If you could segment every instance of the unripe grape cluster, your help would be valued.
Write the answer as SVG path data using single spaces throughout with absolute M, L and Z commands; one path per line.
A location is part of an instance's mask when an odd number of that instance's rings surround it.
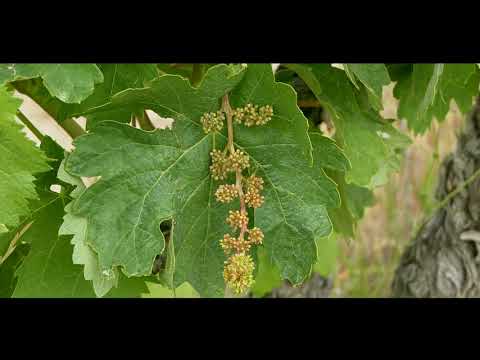
M 224 203 L 227 203 L 232 201 L 236 198 L 238 197 L 238 191 L 235 184 L 225 184 L 219 186 L 215 194 L 217 201 Z
M 203 114 L 200 120 L 202 124 L 204 132 L 207 133 L 216 131 L 218 132 L 222 130 L 224 123 L 225 119 L 225 115 L 222 111 L 219 111 L 215 112 L 211 112 Z
M 242 151 L 237 149 L 234 153 L 227 156 L 226 151 L 222 151 L 215 149 L 210 153 L 212 160 L 212 165 L 210 166 L 210 170 L 213 178 L 216 180 L 223 180 L 227 178 L 229 173 L 234 172 L 237 170 L 241 171 L 249 167 L 249 156 Z
M 240 204 L 240 210 L 230 210 L 225 221 L 237 234 L 225 234 L 220 241 L 220 246 L 228 257 L 224 264 L 224 281 L 237 294 L 243 293 L 251 287 L 253 283 L 254 261 L 249 253 L 253 245 L 259 245 L 263 244 L 264 234 L 259 227 L 248 228 L 249 220 L 246 207 L 256 209 L 262 206 L 265 200 L 261 192 L 264 186 L 263 178 L 254 175 L 245 176 L 241 173 L 250 168 L 249 155 L 234 146 L 229 132 L 229 145 L 223 150 L 214 149 L 210 154 L 212 162 L 210 168 L 211 175 L 214 180 L 226 180 L 230 173 L 235 173 L 236 184 L 220 184 L 215 193 L 216 200 L 222 203 L 228 203 L 239 200 Z M 272 119 L 273 109 L 271 105 L 260 106 L 248 104 L 243 107 L 236 108 L 233 112 L 233 117 L 228 117 L 232 112 L 227 112 L 227 119 L 231 127 L 232 122 L 241 123 L 248 127 L 256 125 L 264 125 Z M 220 111 L 215 113 L 207 113 L 202 116 L 201 121 L 205 133 L 222 130 L 225 114 Z
M 226 221 L 233 229 L 241 229 L 242 227 L 246 227 L 248 224 L 248 218 L 247 214 L 237 210 L 234 211 L 230 210 L 227 218 Z
M 233 254 L 225 263 L 224 272 L 224 278 L 226 283 L 238 294 L 242 293 L 253 285 L 254 280 L 253 279 L 254 264 L 253 260 L 251 256 L 244 253 Z
M 249 103 L 243 107 L 235 108 L 233 115 L 234 122 L 239 123 L 243 123 L 245 126 L 250 127 L 256 125 L 264 125 L 269 122 L 272 118 L 273 114 L 273 109 L 271 105 L 267 105 L 263 106 L 255 105 Z

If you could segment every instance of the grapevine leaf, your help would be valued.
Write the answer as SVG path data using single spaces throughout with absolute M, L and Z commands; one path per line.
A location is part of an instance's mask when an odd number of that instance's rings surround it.
M 0 233 L 0 262 L 2 258 L 7 251 L 14 235 L 13 236 L 12 232 L 4 232 Z
M 2 200 L 2 205 L 0 208 L 0 223 L 6 228 L 17 225 L 21 217 L 29 213 L 28 199 L 35 199 L 37 196 L 35 190 L 33 174 L 50 170 L 45 157 L 32 141 L 28 139 L 22 131 L 22 127 L 15 122 L 15 115 L 17 110 L 21 103 L 21 100 L 10 95 L 4 88 L 0 88 L 0 151 L 3 153 L 0 157 L 0 197 Z
M 342 68 L 345 72 L 347 76 L 352 83 L 355 87 L 355 88 L 359 89 L 359 86 L 356 79 L 355 75 L 347 64 L 342 64 Z
M 25 242 L 31 242 L 31 248 L 20 270 L 18 281 L 13 296 L 18 297 L 90 297 L 95 296 L 89 284 L 82 279 L 81 267 L 72 263 L 71 257 L 72 249 L 68 237 L 58 235 L 58 230 L 62 221 L 64 204 L 62 199 L 55 194 L 51 194 L 45 199 L 46 205 L 39 212 L 34 222 L 23 236 Z
M 113 95 L 128 88 L 141 88 L 147 85 L 148 82 L 159 76 L 157 69 L 155 64 L 97 64 L 103 73 L 104 79 L 103 83 L 95 87 L 94 93 L 90 96 L 81 104 L 75 108 L 75 111 L 80 113 L 94 107 L 102 105 L 110 101 Z M 128 123 L 131 119 L 132 113 L 132 109 L 116 109 L 111 111 L 91 115 L 87 117 L 87 128 L 90 129 L 97 123 L 103 120 L 114 120 L 120 122 Z
M 347 200 L 346 204 L 348 208 L 354 219 L 358 220 L 362 218 L 364 214 L 365 208 L 374 205 L 374 196 L 372 191 L 366 188 L 360 187 L 354 184 L 345 184 L 345 189 L 346 195 L 345 197 Z
M 157 67 L 162 74 L 168 74 L 179 75 L 185 78 L 190 78 L 192 73 L 193 64 L 168 64 L 162 63 L 164 64 L 156 64 Z
M 347 184 L 344 178 L 344 173 L 336 171 L 327 171 L 327 173 L 333 180 L 337 184 L 342 202 L 340 208 L 329 209 L 329 214 L 332 220 L 334 230 L 336 233 L 344 235 L 348 237 L 353 238 L 355 234 L 356 223 L 363 217 L 364 209 L 369 206 L 373 205 L 373 192 L 367 188 L 359 186 L 353 183 Z
M 258 263 L 258 270 L 256 275 L 255 282 L 251 289 L 252 294 L 256 297 L 263 297 L 269 293 L 275 288 L 280 286 L 282 283 L 282 281 L 280 273 L 271 260 L 270 260 L 266 251 L 263 247 L 259 247 L 257 251 Z
M 98 254 L 102 271 L 120 265 L 128 275 L 145 275 L 150 274 L 154 257 L 164 249 L 164 239 L 159 227 L 160 223 L 175 216 L 177 222 L 172 236 L 176 238 L 175 251 L 191 255 L 191 261 L 177 266 L 176 285 L 183 283 L 182 277 L 192 277 L 191 282 L 209 296 L 220 296 L 223 292 L 222 268 L 224 259 L 218 242 L 221 235 L 229 230 L 223 220 L 227 216 L 228 207 L 215 204 L 213 197 L 214 187 L 209 176 L 210 154 L 213 142 L 212 135 L 205 135 L 199 123 L 200 116 L 205 112 L 218 110 L 220 97 L 238 83 L 244 74 L 238 71 L 232 72 L 228 65 L 211 68 L 199 88 L 193 88 L 188 81 L 178 76 L 170 75 L 162 76 L 152 83 L 150 88 L 125 91 L 123 98 L 134 97 L 134 107 L 143 104 L 163 116 L 173 117 L 175 121 L 173 129 L 145 132 L 120 123 L 105 121 L 93 129 L 92 133 L 76 139 L 76 149 L 66 162 L 66 171 L 78 176 L 102 175 L 101 180 L 86 190 L 72 206 L 72 214 L 88 219 L 87 242 Z M 208 218 L 223 219 L 214 225 L 209 223 Z M 212 254 L 206 260 L 207 250 Z M 127 100 L 119 103 L 130 105 Z
M 42 82 L 40 78 L 36 78 L 27 80 L 17 80 L 14 84 L 16 89 L 22 93 L 30 97 L 50 115 L 59 122 L 63 121 L 67 118 L 80 116 L 81 114 L 89 109 L 102 105 L 110 101 L 112 96 L 117 93 L 128 88 L 141 88 L 148 82 L 159 75 L 154 64 L 97 64 L 103 75 L 104 81 L 96 86 L 92 94 L 79 104 L 68 104 L 59 100 L 51 95 Z M 93 114 L 87 117 L 87 130 L 98 122 L 104 120 L 113 120 L 121 122 L 130 122 L 132 110 L 118 109 L 100 114 Z
M 413 64 L 410 72 L 404 71 L 398 74 L 397 84 L 394 90 L 394 96 L 399 99 L 398 117 L 407 119 L 409 127 L 416 133 L 421 134 L 429 128 L 434 116 L 440 121 L 444 119 L 450 108 L 450 102 L 453 98 L 463 113 L 469 112 L 473 102 L 473 98 L 478 92 L 480 73 L 474 64 Z
M 331 276 L 335 269 L 339 249 L 337 238 L 333 232 L 330 236 L 324 237 L 317 240 L 318 257 L 317 261 L 314 266 L 314 272 L 318 273 L 325 277 Z
M 66 199 L 54 192 L 41 192 L 40 201 L 43 205 L 39 207 L 32 218 L 32 224 L 22 236 L 22 243 L 26 243 L 31 245 L 30 251 L 17 271 L 18 278 L 13 297 L 95 297 L 90 282 L 84 280 L 82 267 L 72 262 L 72 247 L 69 240 L 71 236 L 64 236 L 58 234 L 64 212 L 64 206 Z M 119 281 L 119 286 L 110 292 L 109 297 L 138 297 L 148 290 L 143 279 L 129 279 L 122 276 Z
M 17 246 L 10 256 L 3 262 L 0 263 L 0 298 L 7 298 L 11 297 L 15 288 L 17 281 L 16 272 L 28 252 L 29 246 L 28 244 L 22 244 Z
M 336 129 L 336 136 L 338 143 L 343 149 L 352 167 L 346 174 L 346 182 L 353 182 L 361 186 L 373 187 L 379 184 L 371 181 L 380 172 L 384 172 L 386 168 L 395 168 L 398 158 L 394 155 L 397 153 L 399 141 L 392 141 L 400 137 L 404 140 L 401 144 L 408 143 L 408 139 L 388 124 L 383 123 L 379 115 L 374 113 L 367 113 L 360 108 L 353 88 L 344 72 L 325 64 L 310 64 L 306 65 L 290 64 L 289 67 L 298 73 L 311 89 L 322 105 L 326 107 L 332 116 Z
M 34 79 L 18 80 L 13 83 L 16 90 L 30 98 L 54 119 L 61 122 L 68 118 L 79 104 L 68 104 L 51 95 L 45 86 L 41 78 L 32 78 Z
M 260 128 L 247 128 L 235 125 L 235 139 L 237 147 L 245 150 L 250 156 L 252 165 L 265 180 L 265 205 L 255 212 L 255 225 L 261 227 L 265 234 L 265 248 L 281 271 L 282 276 L 297 284 L 307 277 L 316 258 L 315 238 L 330 234 L 331 226 L 326 207 L 340 205 L 335 184 L 325 176 L 319 161 L 312 163 L 312 147 L 321 153 L 322 139 L 313 138 L 311 143 L 307 134 L 308 124 L 296 105 L 295 93 L 290 86 L 275 82 L 270 65 L 249 65 L 247 71 L 223 65 L 210 67 L 198 88 L 193 88 L 188 81 L 177 76 L 163 75 L 144 89 L 127 90 L 113 97 L 111 103 L 96 111 L 108 111 L 116 106 L 131 107 L 140 105 L 175 120 L 172 129 L 147 132 L 122 124 L 106 121 L 101 123 L 89 134 L 77 139 L 75 143 L 76 149 L 66 162 L 66 171 L 77 176 L 101 176 L 100 180 L 75 201 L 72 210 L 76 215 L 86 217 L 88 222 L 87 242 L 98 254 L 103 270 L 119 264 L 129 276 L 150 273 L 154 257 L 163 251 L 164 240 L 159 228 L 160 222 L 172 219 L 174 226 L 170 239 L 174 241 L 175 265 L 173 284 L 175 288 L 187 281 L 203 296 L 222 296 L 224 287 L 222 270 L 225 257 L 218 242 L 229 230 L 224 220 L 232 206 L 216 202 L 213 195 L 218 184 L 211 179 L 209 172 L 210 159 L 209 154 L 213 147 L 220 148 L 225 145 L 226 133 L 205 135 L 199 123 L 202 113 L 219 110 L 221 96 L 233 89 L 230 98 L 233 107 L 249 103 L 272 104 L 275 114 L 271 122 Z M 331 158 L 338 162 L 340 157 L 332 153 Z M 328 144 L 329 152 L 335 148 Z
M 94 291 L 97 297 L 138 297 L 146 291 L 146 285 L 142 279 L 136 278 L 128 278 L 121 274 L 116 267 L 106 272 L 102 271 L 98 263 L 98 255 L 85 243 L 86 225 L 86 219 L 71 214 L 70 210 L 72 203 L 69 203 L 65 208 L 66 213 L 63 219 L 63 223 L 59 230 L 59 235 L 74 235 L 70 243 L 74 245 L 72 257 L 73 263 L 84 266 L 84 279 L 88 281 L 92 281 Z M 64 170 L 64 162 L 62 162 L 58 172 L 58 178 L 63 181 L 76 187 L 70 194 L 71 198 L 76 198 L 82 194 L 85 190 L 85 186 L 81 180 L 70 175 Z
M 150 293 L 142 295 L 142 297 L 147 298 L 199 298 L 199 294 L 186 282 L 181 285 L 174 290 L 167 287 L 165 287 L 160 284 L 152 282 L 146 282 L 147 287 Z
M 255 211 L 255 225 L 261 228 L 265 234 L 264 245 L 267 252 L 279 270 L 283 279 L 287 279 L 294 284 L 299 284 L 309 275 L 316 258 L 315 239 L 330 234 L 332 227 L 327 211 L 327 207 L 337 207 L 339 203 L 338 193 L 335 185 L 325 174 L 322 168 L 322 155 L 334 151 L 330 143 L 324 151 L 325 138 L 317 134 L 310 135 L 313 152 L 313 167 L 309 161 L 308 122 L 296 105 L 295 93 L 289 85 L 278 83 L 272 88 L 273 76 L 270 69 L 262 66 L 249 65 L 249 69 L 242 82 L 231 94 L 232 107 L 242 106 L 250 102 L 258 104 L 272 104 L 279 120 L 271 122 L 264 127 L 246 128 L 242 126 L 235 126 L 235 143 L 248 153 L 257 168 L 258 174 L 266 181 L 264 205 Z M 329 156 L 340 162 L 341 155 L 331 155 Z
M 79 103 L 93 93 L 95 84 L 103 82 L 103 75 L 99 68 L 94 64 L 0 64 L 0 84 L 10 81 L 41 77 L 45 86 L 51 95 L 66 103 Z
M 73 235 L 71 243 L 74 246 L 72 255 L 73 263 L 84 266 L 84 276 L 85 280 L 92 281 L 94 291 L 97 297 L 103 297 L 114 287 L 118 287 L 118 282 L 119 274 L 116 268 L 103 272 L 98 263 L 98 258 L 96 253 L 86 244 L 85 239 L 87 225 L 87 221 L 85 218 L 72 214 L 71 209 L 72 202 L 65 207 L 66 214 L 63 219 L 63 223 L 59 230 L 59 235 Z M 86 188 L 81 179 L 69 175 L 64 169 L 64 161 L 59 169 L 58 176 L 59 179 L 74 186 L 74 191 L 69 195 L 76 198 L 82 194 Z
M 344 69 L 351 77 L 355 77 L 367 88 L 371 104 L 375 109 L 380 110 L 382 107 L 382 102 L 383 86 L 387 85 L 391 82 L 388 71 L 384 64 L 344 64 Z M 358 85 L 354 81 L 354 85 L 358 88 Z
M 155 279 L 152 277 L 139 278 L 135 277 L 127 277 L 120 272 L 119 271 L 118 286 L 113 288 L 112 288 L 110 292 L 104 297 L 109 298 L 137 298 L 142 297 L 146 294 L 148 295 L 150 291 L 149 286 L 148 288 L 147 283 L 154 283 Z

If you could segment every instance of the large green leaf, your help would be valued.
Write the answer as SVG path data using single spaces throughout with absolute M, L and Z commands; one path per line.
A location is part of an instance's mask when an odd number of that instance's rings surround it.
M 18 278 L 13 296 L 23 298 L 33 297 L 38 298 L 42 297 L 81 298 L 95 296 L 91 283 L 84 279 L 82 267 L 72 262 L 72 249 L 69 236 L 57 235 L 64 215 L 64 199 L 56 193 L 44 194 L 43 200 L 45 204 L 37 213 L 32 224 L 22 237 L 22 241 L 31 244 L 31 248 L 18 272 Z M 130 279 L 122 277 L 119 282 L 119 287 L 110 292 L 109 297 L 139 297 L 149 290 L 142 279 Z
M 104 271 L 120 265 L 128 275 L 145 275 L 150 273 L 154 258 L 164 250 L 164 239 L 159 227 L 161 222 L 172 219 L 174 224 L 170 240 L 174 242 L 175 266 L 173 285 L 178 286 L 187 281 L 203 296 L 222 296 L 224 287 L 222 272 L 225 257 L 218 242 L 229 230 L 224 219 L 234 204 L 226 205 L 216 202 L 213 195 L 218 185 L 209 175 L 210 151 L 225 144 L 226 132 L 205 135 L 199 122 L 202 113 L 219 110 L 221 97 L 229 91 L 232 106 L 244 105 L 249 102 L 260 104 L 272 104 L 275 115 L 265 127 L 251 128 L 235 126 L 235 144 L 250 155 L 253 167 L 265 180 L 265 205 L 256 211 L 254 221 L 265 232 L 264 247 L 280 270 L 282 276 L 297 284 L 308 276 L 316 258 L 315 239 L 329 234 L 332 229 L 326 208 L 340 205 L 335 184 L 324 175 L 320 160 L 312 161 L 312 149 L 322 155 L 323 137 L 309 139 L 307 121 L 297 107 L 295 94 L 290 86 L 275 82 L 270 65 L 249 65 L 246 72 L 240 67 L 218 65 L 209 69 L 199 87 L 194 89 L 187 80 L 175 75 L 163 75 L 144 89 L 127 90 L 113 97 L 112 102 L 95 111 L 109 111 L 118 107 L 130 108 L 137 107 L 149 108 L 161 115 L 175 119 L 172 129 L 147 132 L 114 122 L 102 122 L 89 134 L 77 139 L 75 143 L 76 148 L 66 163 L 66 171 L 77 176 L 101 176 L 100 180 L 77 199 L 71 209 L 73 214 L 87 218 L 87 243 L 98 253 L 100 265 Z M 331 157 L 338 160 L 339 156 L 332 153 Z M 335 148 L 328 144 L 328 152 Z
M 314 272 L 318 273 L 324 277 L 329 277 L 334 273 L 337 262 L 337 259 L 339 251 L 339 240 L 335 232 L 329 236 L 321 238 L 317 240 L 318 258 L 317 262 L 314 266 Z
M 398 166 L 398 159 L 396 155 L 399 144 L 408 144 L 408 139 L 389 124 L 384 123 L 378 114 L 371 111 L 367 113 L 359 105 L 355 91 L 344 71 L 333 67 L 327 64 L 291 64 L 287 66 L 297 72 L 310 88 L 323 106 L 328 109 L 334 121 L 336 132 L 335 136 L 345 153 L 351 164 L 351 169 L 346 172 L 346 182 L 353 182 L 361 186 L 373 187 L 378 185 L 378 175 L 384 173 L 386 169 L 391 169 Z M 398 141 L 399 136 L 404 142 Z
M 32 223 L 21 237 L 22 244 L 30 244 L 28 255 L 24 256 L 21 267 L 17 265 L 16 277 L 18 277 L 13 297 L 95 297 L 90 281 L 85 281 L 83 274 L 82 267 L 72 262 L 72 247 L 70 243 L 70 236 L 59 234 L 59 229 L 62 223 L 65 205 L 69 206 L 69 197 L 64 192 L 56 193 L 42 187 L 38 187 L 40 195 L 40 199 L 33 202 L 31 206 L 34 209 L 25 222 Z M 139 297 L 148 291 L 144 280 L 136 278 L 129 279 L 121 275 L 116 281 L 120 284 L 107 295 L 111 297 Z M 37 182 L 39 186 L 46 184 Z M 16 253 L 18 249 L 11 255 L 12 256 Z
M 101 174 L 102 179 L 86 191 L 73 205 L 72 214 L 88 218 L 87 243 L 98 253 L 102 272 L 120 264 L 129 275 L 146 275 L 150 273 L 154 257 L 163 251 L 164 239 L 159 227 L 161 221 L 171 218 L 176 213 L 184 217 L 175 228 L 174 235 L 189 225 L 196 226 L 188 236 L 196 240 L 209 226 L 203 217 L 214 212 L 220 212 L 219 218 L 226 216 L 227 207 L 214 204 L 205 211 L 205 206 L 209 201 L 214 190 L 209 177 L 209 153 L 212 148 L 212 135 L 205 135 L 198 121 L 203 112 L 218 110 L 220 97 L 238 83 L 242 76 L 243 72 L 232 72 L 229 67 L 222 66 L 212 70 L 210 79 L 206 79 L 198 90 L 191 87 L 187 81 L 178 76 L 163 76 L 153 83 L 151 88 L 126 92 L 124 96 L 145 100 L 148 106 L 162 115 L 175 116 L 175 126 L 173 130 L 159 130 L 150 133 L 114 122 L 101 122 L 92 133 L 76 140 L 76 150 L 69 158 L 66 164 L 66 171 L 83 177 L 86 173 Z M 205 234 L 211 238 L 207 246 L 216 245 L 212 255 L 213 259 L 204 262 L 191 276 L 195 276 L 206 284 L 210 281 L 208 274 L 213 264 L 223 266 L 223 256 L 216 237 L 222 234 Z M 197 221 L 191 216 L 201 216 L 203 221 Z M 175 245 L 177 252 L 182 237 Z M 228 231 L 222 219 L 222 229 Z M 219 270 L 217 280 L 223 280 Z
M 11 227 L 17 225 L 21 217 L 29 213 L 28 200 L 37 198 L 35 190 L 33 174 L 43 172 L 49 170 L 46 158 L 30 139 L 29 140 L 21 130 L 22 126 L 16 123 L 15 116 L 17 110 L 21 103 L 20 99 L 14 97 L 2 87 L 0 87 L 0 196 L 2 203 L 0 210 L 0 223 L 7 227 Z
M 19 244 L 15 249 L 3 262 L 0 259 L 0 298 L 7 298 L 11 297 L 15 288 L 17 282 L 17 278 L 16 274 L 17 270 L 22 263 L 25 257 L 28 252 L 29 246 L 28 244 Z
M 258 265 L 257 273 L 255 278 L 255 282 L 251 289 L 252 294 L 256 297 L 263 297 L 272 291 L 273 289 L 282 285 L 282 281 L 281 276 L 279 271 L 270 259 L 264 248 L 259 247 L 257 251 Z
M 27 80 L 17 80 L 14 84 L 15 88 L 20 92 L 27 95 L 31 98 L 49 114 L 55 119 L 61 122 L 67 118 L 77 116 L 90 109 L 104 104 L 110 101 L 113 95 L 123 90 L 130 88 L 139 88 L 143 87 L 151 80 L 158 76 L 157 70 L 155 64 L 97 64 L 98 68 L 102 71 L 104 80 L 103 82 L 95 86 L 94 92 L 79 104 L 70 104 L 63 102 L 52 96 L 44 85 L 40 78 L 36 78 Z M 87 129 L 93 126 L 100 121 L 105 120 L 113 120 L 125 123 L 131 121 L 132 109 L 117 109 L 107 112 L 94 114 L 87 116 Z
M 115 267 L 109 271 L 104 271 L 99 267 L 97 254 L 86 244 L 85 240 L 87 225 L 87 221 L 84 217 L 77 216 L 71 213 L 71 209 L 72 203 L 70 203 L 65 208 L 66 213 L 63 219 L 63 223 L 59 230 L 59 235 L 73 235 L 71 242 L 73 246 L 73 253 L 72 257 L 73 263 L 84 266 L 84 276 L 85 280 L 92 281 L 94 291 L 97 297 L 102 297 L 105 295 L 114 287 L 118 286 L 119 273 Z M 58 178 L 76 187 L 70 194 L 71 198 L 76 198 L 82 194 L 86 188 L 81 179 L 72 176 L 65 172 L 64 167 L 64 163 L 59 167 Z
M 187 283 L 184 283 L 173 290 L 160 284 L 152 282 L 146 282 L 149 292 L 148 294 L 143 294 L 142 297 L 147 298 L 199 298 L 199 294 Z
M 96 87 L 94 93 L 90 96 L 81 104 L 75 108 L 74 112 L 83 112 L 87 110 L 104 104 L 110 101 L 113 95 L 126 89 L 133 88 L 141 88 L 147 85 L 148 82 L 159 76 L 156 65 L 154 64 L 97 64 L 103 73 L 104 78 L 104 82 Z M 87 116 L 87 128 L 91 128 L 97 123 L 103 120 L 112 120 L 127 123 L 131 120 L 132 114 L 132 109 L 116 109 L 111 111 L 98 113 Z
M 343 64 L 346 72 L 352 77 L 357 79 L 367 88 L 371 105 L 378 110 L 382 108 L 382 102 L 383 86 L 387 85 L 391 82 L 388 71 L 384 64 Z M 357 86 L 355 80 L 352 82 Z
M 99 68 L 94 64 L 0 64 L 0 85 L 10 81 L 41 77 L 45 86 L 51 95 L 66 103 L 79 103 L 93 93 L 95 85 L 103 81 L 103 75 Z
M 367 188 L 359 186 L 353 183 L 346 183 L 344 177 L 344 173 L 336 171 L 327 171 L 327 173 L 333 180 L 337 184 L 342 202 L 340 208 L 329 209 L 329 214 L 332 220 L 334 231 L 347 237 L 353 238 L 355 235 L 356 224 L 363 216 L 365 208 L 373 205 L 374 199 L 372 191 Z
M 71 259 L 72 249 L 68 236 L 58 236 L 58 230 L 61 224 L 64 211 L 64 200 L 57 194 L 53 193 L 45 196 L 45 205 L 38 213 L 33 223 L 23 236 L 23 241 L 31 243 L 31 248 L 20 270 L 17 284 L 13 296 L 18 297 L 90 297 L 95 296 L 88 282 L 83 281 L 81 267 L 73 264 Z
M 407 119 L 409 127 L 416 133 L 423 133 L 429 128 L 434 116 L 440 121 L 444 119 L 450 108 L 450 102 L 453 98 L 463 113 L 469 112 L 473 103 L 473 97 L 478 95 L 480 77 L 480 73 L 475 64 L 413 64 L 408 72 L 406 67 L 395 73 L 397 84 L 394 90 L 394 96 L 399 99 L 398 117 Z M 394 72 L 400 68 L 392 67 Z

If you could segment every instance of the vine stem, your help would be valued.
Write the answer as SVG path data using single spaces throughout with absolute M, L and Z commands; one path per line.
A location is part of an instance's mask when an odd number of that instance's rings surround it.
M 32 132 L 37 139 L 41 142 L 43 141 L 43 135 L 30 121 L 20 110 L 17 110 L 17 112 L 16 116 L 17 116 L 19 120 L 21 120 L 24 125 Z
M 57 121 L 55 118 L 54 120 L 67 132 L 69 136 L 73 139 L 86 133 L 80 125 L 72 118 L 68 118 L 63 121 Z
M 3 257 L 1 255 L 0 258 L 0 265 L 5 262 L 6 259 L 12 254 L 16 247 L 17 243 L 22 236 L 29 228 L 33 223 L 33 221 L 31 221 L 22 228 L 21 230 L 16 233 L 14 237 L 10 243 L 8 248 Z
M 303 100 L 298 100 L 297 104 L 299 107 L 308 108 L 319 108 L 322 106 L 318 100 L 314 99 L 305 99 Z
M 477 179 L 480 174 L 480 169 L 477 169 L 472 175 L 458 186 L 455 190 L 451 192 L 433 209 L 432 213 L 434 213 L 438 210 L 446 206 L 450 200 L 456 196 L 456 195 L 462 191 L 475 180 Z
M 137 118 L 137 120 L 140 126 L 143 130 L 150 131 L 155 129 L 155 127 L 148 116 L 148 115 L 145 110 L 143 113 L 138 113 Z
M 223 98 L 222 105 L 222 109 L 226 114 L 227 122 L 228 140 L 227 147 L 231 155 L 235 153 L 235 149 L 233 141 L 234 137 L 232 113 L 232 109 L 229 102 L 228 93 Z M 246 209 L 245 200 L 242 184 L 243 177 L 240 169 L 236 169 L 236 187 L 239 195 L 240 205 L 240 211 L 242 215 L 247 213 Z M 241 242 L 244 238 L 244 235 L 247 229 L 247 224 L 242 226 L 240 232 L 239 239 Z
M 457 195 L 462 191 L 469 185 L 479 177 L 480 173 L 480 169 L 477 169 L 472 175 L 463 182 L 457 186 L 457 188 L 446 195 L 444 199 L 439 202 L 429 213 L 425 218 L 416 228 L 417 228 L 414 233 L 417 233 L 419 230 L 419 228 L 431 220 L 437 211 L 443 208 Z

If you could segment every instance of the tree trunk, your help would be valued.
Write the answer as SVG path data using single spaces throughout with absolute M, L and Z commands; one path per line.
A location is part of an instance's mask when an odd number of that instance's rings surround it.
M 406 250 L 396 271 L 392 285 L 392 296 L 397 297 L 440 298 L 453 298 L 476 297 L 480 295 L 480 178 L 477 171 L 480 167 L 480 99 L 476 104 L 466 120 L 465 129 L 459 137 L 456 151 L 448 156 L 442 163 L 439 173 L 439 181 L 435 195 L 438 200 L 445 202 L 422 227 Z
M 328 298 L 333 286 L 332 282 L 330 278 L 326 278 L 314 272 L 311 277 L 301 285 L 297 287 L 292 287 L 286 280 L 283 285 L 275 289 L 266 297 L 271 298 Z

